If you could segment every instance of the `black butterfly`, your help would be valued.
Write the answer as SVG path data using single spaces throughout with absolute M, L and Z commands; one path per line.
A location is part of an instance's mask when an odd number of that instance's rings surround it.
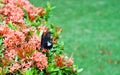
M 53 47 L 53 44 L 51 40 L 51 32 L 47 32 L 47 33 L 42 35 L 41 44 L 41 48 L 43 48 L 49 50 Z

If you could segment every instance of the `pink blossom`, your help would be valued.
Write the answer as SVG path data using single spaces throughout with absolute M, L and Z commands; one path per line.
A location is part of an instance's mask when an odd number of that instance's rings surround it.
M 55 58 L 56 66 L 63 67 L 64 66 L 68 67 L 73 65 L 73 58 L 72 57 L 68 58 L 65 58 L 65 55 L 60 55 L 62 56 L 55 56 Z
M 0 25 L 0 35 L 4 35 L 3 36 L 8 33 L 9 33 L 9 28 L 5 25 Z
M 22 32 L 27 35 L 28 35 L 29 31 L 30 31 L 30 29 L 25 28 L 21 30 L 23 31 Z
M 26 63 L 25 62 L 21 63 L 21 68 L 24 72 L 24 70 L 29 68 L 33 65 L 33 61 L 30 61 Z
M 34 62 L 30 61 L 28 62 L 27 62 L 25 66 L 26 68 L 30 68 L 33 63 Z
M 33 60 L 32 59 L 34 58 L 30 57 L 26 57 L 20 60 L 21 66 L 22 71 L 26 71 L 24 70 L 27 69 L 31 67 L 32 67 L 33 63 Z
M 43 16 L 45 14 L 45 10 L 44 9 L 39 7 L 40 8 L 34 8 L 33 10 L 29 10 L 28 13 L 31 20 L 34 20 L 36 16 L 37 18 L 38 14 L 39 16 Z
M 8 3 L 13 3 L 14 5 L 23 6 L 31 3 L 27 0 L 2 0 L 2 2 L 7 4 Z
M 38 8 L 33 6 L 28 0 L 2 0 L 3 3 L 6 3 L 2 11 L 0 8 L 0 13 L 2 13 L 6 16 L 5 21 L 5 22 L 9 23 L 7 22 L 11 21 L 15 23 L 24 23 L 23 19 L 24 13 L 22 9 L 25 9 L 27 12 L 31 20 L 33 20 L 38 16 L 43 16 L 46 12 L 43 8 L 39 7 Z
M 9 3 L 5 5 L 3 9 L 3 15 L 5 15 L 6 16 L 5 21 L 5 22 L 9 23 L 7 22 L 11 21 L 15 23 L 23 23 L 24 22 L 23 19 L 24 13 L 20 7 L 18 7 L 12 3 Z
M 48 28 L 43 25 L 41 27 L 40 25 L 37 29 L 39 30 L 37 31 L 44 31 L 42 32 L 46 33 L 48 32 Z
M 69 58 L 68 59 L 66 63 L 67 68 L 68 67 L 73 65 L 73 58 L 71 57 Z
M 11 51 L 7 51 L 6 50 L 5 55 L 4 57 L 9 60 L 13 60 L 15 56 L 16 55 L 17 55 L 16 51 L 14 50 L 9 50 Z
M 8 3 L 9 0 L 2 0 L 3 3 Z
M 48 62 L 47 61 L 47 57 L 40 52 L 35 52 L 33 55 L 33 60 L 35 61 L 36 65 L 39 69 L 39 70 L 43 71 L 42 70 L 47 67 Z
M 39 36 L 38 36 L 35 34 L 34 33 L 32 37 L 28 38 L 26 42 L 25 41 L 23 45 L 22 43 L 22 47 L 23 51 L 21 52 L 25 53 L 25 55 L 28 54 L 34 53 L 33 52 L 34 50 L 39 49 L 40 49 L 40 40 Z M 23 56 L 24 56 L 24 55 L 23 55 Z
M 36 49 L 40 49 L 40 37 L 35 34 L 33 34 L 33 37 L 29 40 L 28 44 L 33 44 L 31 45 L 35 47 L 34 51 Z
M 25 37 L 23 33 L 16 30 L 14 31 L 15 30 L 11 31 L 11 34 L 6 34 L 6 38 L 3 40 L 4 46 L 8 48 L 9 50 L 14 49 L 18 47 L 22 44 L 23 44 Z
M 24 70 L 30 68 L 35 64 L 41 71 L 46 68 L 47 68 L 48 64 L 47 57 L 43 54 L 40 52 L 34 52 L 41 48 L 40 47 L 41 38 L 36 34 L 34 29 L 31 28 L 33 27 L 26 27 L 24 23 L 24 12 L 25 10 L 28 14 L 28 16 L 32 21 L 38 16 L 43 16 L 45 14 L 45 10 L 44 9 L 40 7 L 36 7 L 31 4 L 28 0 L 2 0 L 2 2 L 0 2 L 4 4 L 4 6 L 2 7 L 0 7 L 0 14 L 2 15 L 2 19 L 5 23 L 6 21 L 6 25 L 0 25 L 0 36 L 2 36 L 3 37 L 2 42 L 3 40 L 2 44 L 3 44 L 5 48 L 3 50 L 5 51 L 3 52 L 4 56 L 5 57 L 0 59 L 5 59 L 9 61 L 9 63 L 4 65 L 9 66 L 10 68 L 9 72 L 14 72 L 16 70 L 20 69 Z M 13 25 L 17 25 L 17 29 L 15 30 L 10 29 L 7 25 L 10 21 L 11 23 L 12 21 Z M 43 30 L 44 34 L 45 33 L 49 30 L 44 26 L 40 26 L 42 27 L 38 27 L 38 30 L 41 31 Z M 18 60 L 15 60 L 15 56 L 19 56 Z M 31 35 L 29 35 L 30 30 L 31 31 L 34 33 Z M 4 63 L 4 61 L 1 62 Z M 1 67 L 0 70 L 1 72 Z M 11 64 L 12 62 L 12 66 Z
M 14 71 L 19 69 L 20 67 L 21 66 L 17 63 L 14 63 L 12 67 L 11 65 L 9 72 L 14 72 Z

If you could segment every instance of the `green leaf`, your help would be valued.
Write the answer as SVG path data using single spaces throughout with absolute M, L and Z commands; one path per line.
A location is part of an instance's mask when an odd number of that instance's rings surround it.
M 39 74 L 37 75 L 44 75 L 44 72 L 39 72 Z
M 4 47 L 4 45 L 0 45 L 0 53 L 1 51 Z
M 25 75 L 33 75 L 33 72 L 31 68 L 27 69 L 24 71 L 26 72 Z
M 2 39 L 0 39 L 0 46 L 2 43 Z
M 63 75 L 62 72 L 63 71 L 58 71 L 58 75 Z
M 14 30 L 18 29 L 17 28 L 16 26 L 12 24 L 12 21 L 10 21 L 8 25 L 8 27 Z
M 34 32 L 30 31 L 27 33 L 31 36 L 34 34 L 32 33 Z
M 61 70 L 57 67 L 56 68 L 54 63 L 51 63 L 47 66 L 49 67 L 45 70 L 48 72 L 53 72 Z
M 2 50 L 4 49 L 4 45 L 1 43 L 3 43 L 2 38 L 0 35 L 0 57 L 4 57 L 3 56 Z
M 8 68 L 4 68 L 3 71 L 3 73 L 7 73 L 8 72 Z
M 51 10 L 55 9 L 55 6 L 53 7 L 52 8 L 50 2 L 47 2 L 46 13 L 44 17 L 47 22 L 48 20 L 49 19 Z

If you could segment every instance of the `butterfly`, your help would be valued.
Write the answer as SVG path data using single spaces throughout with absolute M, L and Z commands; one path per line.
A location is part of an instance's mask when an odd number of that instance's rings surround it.
M 41 48 L 44 49 L 42 48 L 49 50 L 53 47 L 53 44 L 51 40 L 51 32 L 47 32 L 47 33 L 42 35 L 41 44 Z

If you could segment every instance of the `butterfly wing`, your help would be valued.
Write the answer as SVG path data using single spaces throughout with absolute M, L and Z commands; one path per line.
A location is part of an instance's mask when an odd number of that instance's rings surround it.
M 51 32 L 48 32 L 44 35 L 43 33 L 41 43 L 41 48 L 47 49 L 48 50 L 52 48 L 53 47 L 53 43 L 51 41 Z

